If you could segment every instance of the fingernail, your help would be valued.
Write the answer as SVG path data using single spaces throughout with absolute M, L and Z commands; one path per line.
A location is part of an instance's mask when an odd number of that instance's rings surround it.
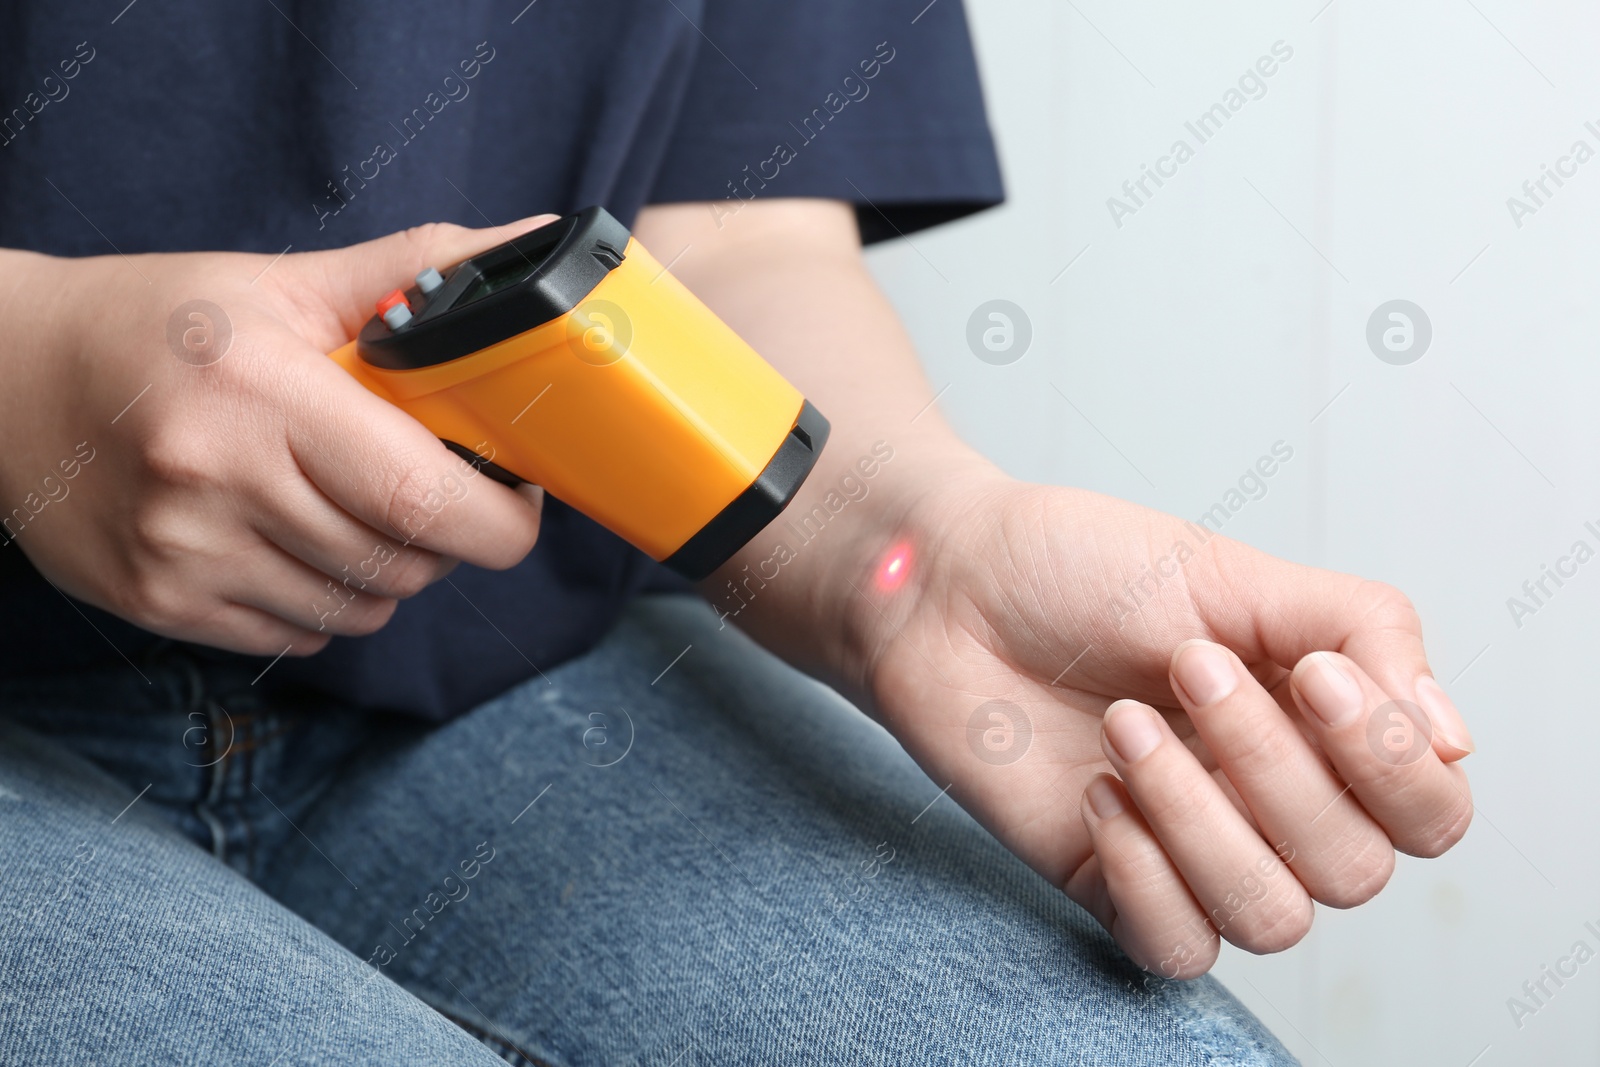
M 1362 692 L 1355 680 L 1344 673 L 1326 655 L 1315 653 L 1306 659 L 1307 666 L 1299 688 L 1316 715 L 1329 727 L 1338 727 L 1349 723 L 1359 715 L 1363 706 Z
M 1096 777 L 1086 789 L 1085 793 L 1090 806 L 1098 818 L 1103 821 L 1108 820 L 1122 813 L 1125 809 L 1116 790 L 1105 777 Z
M 1104 725 L 1105 735 L 1120 758 L 1126 763 L 1134 763 L 1150 753 L 1161 743 L 1162 737 L 1160 730 L 1153 717 L 1153 712 L 1142 705 L 1131 701 L 1119 701 L 1108 710 Z
M 1174 668 L 1175 679 L 1196 706 L 1208 706 L 1224 700 L 1234 692 L 1238 684 L 1238 676 L 1230 657 L 1220 646 L 1207 642 L 1196 642 L 1185 646 L 1179 653 Z
M 1429 717 L 1436 733 L 1457 750 L 1470 753 L 1475 751 L 1475 745 L 1463 719 L 1451 700 L 1432 676 L 1424 675 L 1416 683 L 1417 700 Z

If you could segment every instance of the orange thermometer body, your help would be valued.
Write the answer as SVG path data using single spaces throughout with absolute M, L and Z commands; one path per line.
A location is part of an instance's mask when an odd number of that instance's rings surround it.
M 404 409 L 471 464 L 505 483 L 532 482 L 680 573 L 698 580 L 722 564 L 781 512 L 811 471 L 828 435 L 828 423 L 800 393 L 667 271 L 604 209 L 593 206 L 450 267 L 422 271 L 414 288 L 389 294 L 355 340 L 331 356 L 370 391 Z

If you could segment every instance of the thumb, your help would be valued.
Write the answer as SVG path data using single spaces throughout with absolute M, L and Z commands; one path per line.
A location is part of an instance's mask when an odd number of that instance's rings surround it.
M 340 337 L 330 348 L 353 338 L 374 313 L 374 303 L 392 289 L 409 287 L 418 272 L 429 266 L 443 269 L 558 219 L 553 213 L 527 217 L 505 225 L 476 229 L 445 223 L 428 223 L 344 248 L 309 253 L 297 258 L 302 273 L 298 284 L 312 286 L 342 330 Z

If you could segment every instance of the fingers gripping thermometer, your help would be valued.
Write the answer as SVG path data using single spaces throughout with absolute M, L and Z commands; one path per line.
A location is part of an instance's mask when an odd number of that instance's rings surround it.
M 453 266 L 422 270 L 414 287 L 385 295 L 356 340 L 330 355 L 370 391 L 406 410 L 466 461 L 508 485 L 531 481 L 688 578 L 699 579 L 727 560 L 781 512 L 810 473 L 828 436 L 829 424 L 801 394 L 666 270 L 604 209 L 591 206 Z

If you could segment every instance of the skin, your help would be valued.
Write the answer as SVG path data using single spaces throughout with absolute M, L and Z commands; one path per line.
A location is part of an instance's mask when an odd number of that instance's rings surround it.
M 753 203 L 722 219 L 702 204 L 651 208 L 635 232 L 665 260 L 680 253 L 673 271 L 828 415 L 834 431 L 818 466 L 784 517 L 798 524 L 882 440 L 895 451 L 868 486 L 764 585 L 748 580 L 773 573 L 774 542 L 793 539 L 778 522 L 703 585 L 714 605 L 776 652 L 830 683 L 886 725 L 936 782 L 1033 868 L 1095 914 L 1139 964 L 1166 977 L 1195 977 L 1214 963 L 1221 937 L 1257 953 L 1282 950 L 1306 936 L 1314 901 L 1345 908 L 1370 899 L 1393 872 L 1395 850 L 1434 857 L 1460 840 L 1472 817 L 1470 794 L 1458 761 L 1473 745 L 1459 714 L 1429 681 L 1421 747 L 1407 758 L 1369 744 L 1368 724 L 1376 715 L 1382 739 L 1395 700 L 1418 702 L 1419 679 L 1431 677 L 1416 612 L 1398 591 L 1378 583 L 1285 562 L 1218 535 L 1205 542 L 1138 614 L 1121 618 L 1105 605 L 1193 531 L 1183 520 L 1078 489 L 1024 484 L 1005 475 L 959 440 L 940 416 L 909 339 L 864 264 L 850 207 L 797 200 Z M 974 711 L 996 699 L 1019 707 L 1031 727 L 1031 742 L 1015 763 L 983 758 L 986 718 L 973 730 Z M 1328 693 L 1312 683 L 1329 667 L 1361 686 L 1349 720 L 1330 728 L 1310 709 Z M 1227 696 L 1210 699 L 1192 656 L 1214 655 L 1236 683 Z M 897 588 L 882 588 L 886 562 L 908 548 Z M 1182 682 L 1209 699 L 1191 701 Z
M 1193 977 L 1210 968 L 1223 938 L 1255 952 L 1280 951 L 1306 935 L 1315 902 L 1349 908 L 1383 888 L 1398 851 L 1438 856 L 1465 833 L 1473 807 L 1459 760 L 1473 745 L 1461 718 L 1431 679 L 1415 611 L 1399 592 L 1380 584 L 1279 560 L 1217 535 L 1205 541 L 1139 612 L 1120 614 L 1105 605 L 1193 530 L 1180 519 L 1077 489 L 1020 483 L 971 450 L 943 422 L 908 338 L 864 264 L 851 208 L 828 200 L 769 200 L 743 206 L 657 205 L 642 212 L 634 234 L 830 418 L 833 437 L 785 518 L 798 522 L 842 486 L 851 501 L 774 573 L 781 520 L 703 584 L 713 605 L 777 653 L 837 688 L 889 728 L 932 778 L 1028 864 L 1099 918 L 1139 965 L 1166 977 Z M 0 332 L 12 387 L 0 395 L 0 501 L 21 501 L 82 440 L 96 447 L 67 500 L 42 508 L 15 542 L 59 589 L 161 634 L 259 654 L 312 654 L 335 633 L 368 634 L 458 560 L 500 569 L 520 561 L 537 538 L 540 495 L 482 479 L 406 415 L 370 395 L 323 355 L 355 334 L 375 299 L 428 265 L 452 263 L 549 219 L 545 216 L 486 231 L 432 225 L 339 251 L 282 256 L 204 254 L 60 259 L 0 251 Z M 172 309 L 199 297 L 225 308 L 235 334 L 227 356 L 203 368 L 175 359 L 164 338 Z M 381 549 L 388 558 L 364 587 L 338 581 Z M 867 479 L 861 463 L 881 441 L 893 452 Z M 1427 715 L 1393 718 L 1395 701 L 1419 703 Z
M 96 450 L 60 505 L 47 505 L 18 531 L 16 544 L 59 589 L 161 634 L 256 654 L 311 654 L 337 634 L 370 634 L 390 619 L 400 598 L 416 594 L 461 560 L 500 570 L 515 565 L 536 543 L 540 495 L 513 491 L 479 476 L 410 417 L 369 393 L 325 356 L 361 328 L 375 299 L 430 263 L 451 263 L 502 241 L 495 232 L 429 225 L 344 250 L 281 257 L 209 253 L 61 259 L 13 251 L 0 252 L 0 315 L 8 324 L 1 350 L 13 380 L 0 405 L 5 462 L 0 470 L 0 500 L 19 505 L 80 441 Z M 200 368 L 175 357 L 166 340 L 169 315 L 194 298 L 226 308 L 234 338 L 224 358 Z M 371 574 L 364 562 L 393 553 L 364 588 L 344 587 L 345 570 Z M 547 217 L 504 228 L 508 237 L 527 229 Z

